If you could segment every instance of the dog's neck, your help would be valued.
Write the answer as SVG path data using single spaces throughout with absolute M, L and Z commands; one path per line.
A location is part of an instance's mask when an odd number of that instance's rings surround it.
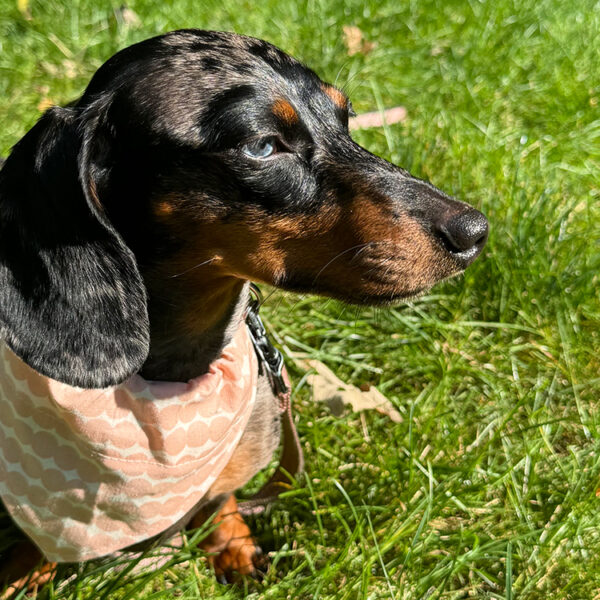
M 150 380 L 175 381 L 187 381 L 207 372 L 212 362 L 220 356 L 223 349 L 231 340 L 244 318 L 249 296 L 249 283 L 240 279 L 229 278 L 195 293 L 191 298 L 186 284 L 170 283 L 166 295 L 164 283 L 161 290 L 149 283 L 150 353 L 140 372 L 143 377 Z

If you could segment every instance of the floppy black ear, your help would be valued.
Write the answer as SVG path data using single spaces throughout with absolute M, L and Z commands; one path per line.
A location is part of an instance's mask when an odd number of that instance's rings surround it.
M 148 354 L 149 331 L 145 288 L 132 253 L 104 215 L 97 198 L 89 158 L 94 142 L 95 121 L 88 119 L 84 122 L 74 109 L 53 108 L 49 110 L 15 147 L 0 172 L 0 335 L 17 355 L 38 372 L 67 384 L 90 388 L 99 388 L 119 383 L 140 369 Z

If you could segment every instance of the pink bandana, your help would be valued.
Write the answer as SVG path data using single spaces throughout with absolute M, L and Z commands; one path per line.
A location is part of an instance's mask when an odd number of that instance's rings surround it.
M 153 382 L 136 375 L 121 385 L 101 390 L 75 388 L 40 375 L 20 360 L 4 344 L 0 346 L 0 496 L 12 517 L 52 562 L 73 562 L 98 558 L 160 534 L 186 515 L 205 494 L 229 461 L 248 421 L 255 402 L 258 364 L 247 329 L 244 324 L 206 374 L 186 383 Z

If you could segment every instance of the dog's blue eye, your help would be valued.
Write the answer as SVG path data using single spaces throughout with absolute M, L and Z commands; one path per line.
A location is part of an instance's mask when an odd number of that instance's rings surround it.
M 248 157 L 259 159 L 263 159 L 268 157 L 275 153 L 276 149 L 276 142 L 274 137 L 266 137 L 251 142 L 242 146 L 242 150 Z

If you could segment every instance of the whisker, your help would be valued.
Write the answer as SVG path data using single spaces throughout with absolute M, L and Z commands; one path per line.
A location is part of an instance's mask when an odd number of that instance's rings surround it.
M 317 279 L 326 268 L 337 259 L 343 255 L 353 250 L 358 249 L 363 249 L 368 246 L 374 242 L 368 242 L 366 243 L 357 245 L 349 248 L 341 252 L 335 256 L 318 272 L 313 281 L 313 284 L 316 283 Z
M 379 245 L 385 245 L 390 244 L 390 242 L 386 240 L 380 240 L 378 241 L 372 241 L 366 244 L 355 253 L 350 262 L 354 261 L 367 247 L 371 247 Z
M 212 262 L 216 259 L 213 257 L 190 268 L 180 273 L 170 276 L 170 278 L 175 278 L 185 274 L 195 269 Z
M 266 304 L 270 297 L 276 292 L 276 291 L 275 287 L 269 290 L 269 291 L 265 296 L 264 294 L 262 300 L 258 306 L 259 310 L 264 304 Z M 281 303 L 281 298 L 280 301 Z

